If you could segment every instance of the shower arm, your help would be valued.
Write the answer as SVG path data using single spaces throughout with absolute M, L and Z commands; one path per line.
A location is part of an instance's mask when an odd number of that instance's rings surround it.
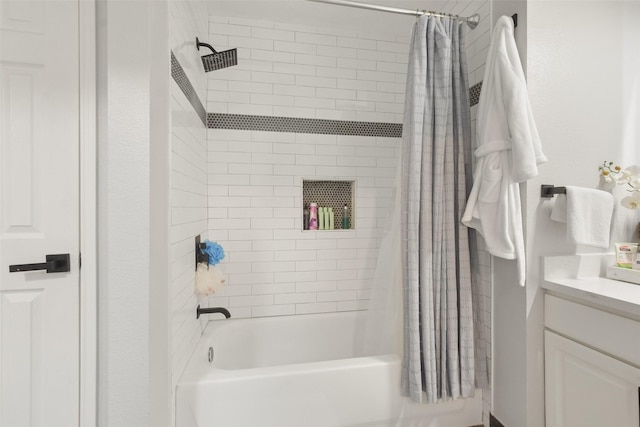
M 200 42 L 198 37 L 196 37 L 196 42 L 197 50 L 199 51 L 201 46 L 203 46 L 209 48 L 213 53 L 214 54 L 218 54 L 218 52 L 210 45 L 206 43 Z

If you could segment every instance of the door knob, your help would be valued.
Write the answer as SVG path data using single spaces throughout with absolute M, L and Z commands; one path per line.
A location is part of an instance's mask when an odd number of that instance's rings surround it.
M 20 272 L 29 271 L 46 270 L 47 273 L 53 273 L 70 272 L 70 254 L 56 254 L 54 255 L 46 255 L 46 262 L 42 263 L 9 265 L 9 272 Z

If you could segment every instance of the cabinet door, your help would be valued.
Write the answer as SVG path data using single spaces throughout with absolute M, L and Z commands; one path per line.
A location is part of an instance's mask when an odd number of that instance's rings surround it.
M 630 365 L 549 331 L 545 331 L 545 351 L 546 427 L 601 427 L 605 426 L 628 427 L 638 427 L 640 422 L 639 405 L 640 370 Z

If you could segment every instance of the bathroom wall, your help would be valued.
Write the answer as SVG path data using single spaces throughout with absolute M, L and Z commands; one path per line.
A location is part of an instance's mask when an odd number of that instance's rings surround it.
M 544 426 L 543 308 L 542 303 L 540 256 L 549 255 L 608 251 L 595 248 L 572 246 L 566 240 L 566 227 L 548 220 L 554 200 L 540 200 L 539 193 L 540 184 L 569 185 L 596 187 L 598 179 L 598 165 L 607 160 L 618 162 L 625 166 L 639 163 L 636 115 L 630 113 L 638 99 L 637 68 L 629 68 L 629 58 L 638 58 L 632 46 L 637 46 L 640 39 L 634 26 L 640 16 L 639 5 L 621 2 L 527 2 L 527 69 L 529 93 L 544 151 L 550 161 L 540 167 L 540 175 L 528 183 L 523 197 L 525 209 L 528 271 L 526 288 L 518 288 L 514 274 L 505 263 L 495 264 L 495 323 L 503 326 L 496 330 L 495 360 L 500 374 L 496 377 L 494 395 L 494 413 L 505 425 Z M 631 238 L 629 227 L 638 223 L 638 214 L 619 207 L 612 241 Z M 595 28 L 587 26 L 588 22 L 599 22 Z
M 206 130 L 203 118 L 207 83 L 195 44 L 196 37 L 207 38 L 207 12 L 202 3 L 187 1 L 171 1 L 169 5 L 170 27 L 170 44 L 172 55 L 171 108 L 171 132 L 169 213 L 170 217 L 170 292 L 171 374 L 172 403 L 176 384 L 190 357 L 201 334 L 201 322 L 195 318 L 195 309 L 198 303 L 194 283 L 195 271 L 194 236 L 202 234 L 204 240 L 207 227 L 207 171 Z M 175 423 L 172 404 L 171 423 Z

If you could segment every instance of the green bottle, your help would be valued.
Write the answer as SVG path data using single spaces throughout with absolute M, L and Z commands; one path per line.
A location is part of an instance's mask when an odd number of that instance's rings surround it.
M 342 225 L 342 229 L 349 229 L 350 227 L 348 213 L 348 209 L 347 204 L 345 204 L 343 210 L 343 216 Z

